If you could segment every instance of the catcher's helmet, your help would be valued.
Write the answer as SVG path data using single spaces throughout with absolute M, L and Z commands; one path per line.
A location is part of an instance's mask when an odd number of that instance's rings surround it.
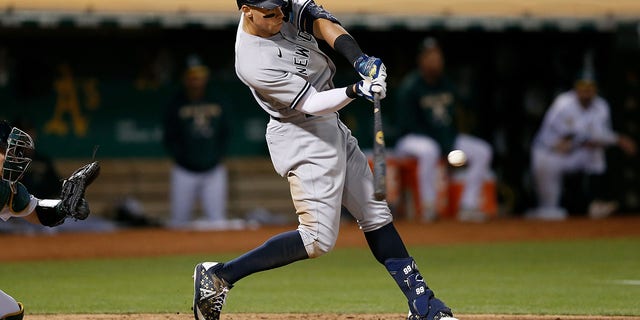
M 6 144 L 7 144 L 4 163 L 2 169 L 2 179 L 8 181 L 11 185 L 13 191 L 16 192 L 14 185 L 23 175 L 31 162 L 30 154 L 34 148 L 34 144 L 32 138 L 25 132 L 14 126 L 9 133 Z
M 261 8 L 266 9 L 274 9 L 278 7 L 283 7 L 287 4 L 287 0 L 235 0 L 237 1 L 238 9 L 239 9 L 244 5 Z

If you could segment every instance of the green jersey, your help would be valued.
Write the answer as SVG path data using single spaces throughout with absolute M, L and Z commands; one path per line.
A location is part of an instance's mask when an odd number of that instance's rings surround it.
M 25 186 L 20 183 L 16 183 L 16 188 L 17 192 L 14 194 L 8 181 L 0 179 L 0 203 L 2 203 L 2 209 L 0 212 L 0 219 L 5 221 L 12 217 L 19 217 L 28 215 L 34 210 L 37 204 L 37 199 L 30 194 L 29 193 Z
M 459 98 L 454 86 L 448 79 L 442 78 L 436 83 L 428 85 L 417 71 L 406 76 L 398 91 L 396 109 L 398 113 L 398 124 L 401 136 L 411 133 L 427 135 L 432 138 L 439 144 L 441 151 L 445 154 L 452 150 L 458 131 L 456 125 L 456 108 Z
M 180 94 L 171 103 L 165 113 L 164 134 L 164 143 L 167 150 L 178 165 L 192 172 L 202 172 L 212 169 L 220 163 L 225 155 L 229 136 L 229 120 L 226 109 L 222 103 L 207 96 L 203 101 L 189 101 L 184 94 Z

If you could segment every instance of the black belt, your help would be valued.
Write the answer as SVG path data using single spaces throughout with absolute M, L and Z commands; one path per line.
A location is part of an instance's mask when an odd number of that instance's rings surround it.
M 289 118 L 281 118 L 270 115 L 271 120 L 272 119 L 280 122 L 284 120 L 291 119 Z M 305 119 L 307 119 L 315 117 L 314 115 L 308 114 L 304 114 Z M 293 116 L 292 118 L 294 118 Z

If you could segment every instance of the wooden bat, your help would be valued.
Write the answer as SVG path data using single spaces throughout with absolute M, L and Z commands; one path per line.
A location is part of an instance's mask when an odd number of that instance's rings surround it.
M 378 94 L 374 94 L 374 144 L 373 167 L 374 181 L 373 179 L 374 187 L 374 196 L 376 200 L 382 200 L 386 199 L 386 169 L 385 146 L 381 112 L 381 104 Z

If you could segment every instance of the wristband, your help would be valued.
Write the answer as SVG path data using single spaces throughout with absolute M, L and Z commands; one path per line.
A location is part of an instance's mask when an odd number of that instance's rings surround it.
M 59 210 L 59 206 L 60 200 L 54 200 L 47 199 L 43 200 L 39 200 L 35 210 L 39 220 L 41 224 L 45 226 L 52 227 L 59 225 L 63 223 L 67 215 Z
M 349 62 L 354 67 L 356 61 L 363 53 L 360 47 L 356 41 L 351 35 L 347 34 L 342 34 L 335 39 L 334 43 L 334 47 L 335 51 L 343 55 Z
M 356 92 L 355 91 L 354 85 L 350 85 L 346 87 L 346 92 L 345 90 L 347 97 L 348 97 L 352 99 L 356 99 L 358 96 Z

